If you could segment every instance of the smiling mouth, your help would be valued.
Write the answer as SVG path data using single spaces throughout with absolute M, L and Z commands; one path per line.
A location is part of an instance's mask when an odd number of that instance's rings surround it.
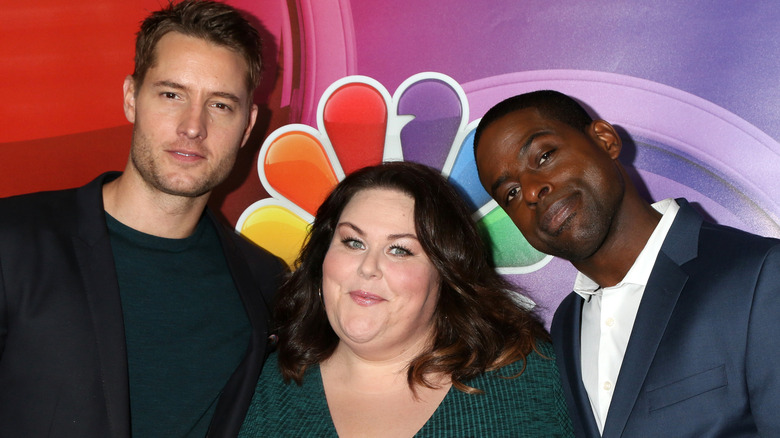
M 195 164 L 200 162 L 205 159 L 203 155 L 200 154 L 196 151 L 190 152 L 178 150 L 168 150 L 167 152 L 178 162 L 184 164 Z
M 577 201 L 571 196 L 555 202 L 545 211 L 540 221 L 540 229 L 546 233 L 555 236 L 561 234 L 567 225 L 577 214 L 574 208 Z
M 363 291 L 354 291 L 349 293 L 350 297 L 358 304 L 364 306 L 369 306 L 385 301 L 382 297 Z

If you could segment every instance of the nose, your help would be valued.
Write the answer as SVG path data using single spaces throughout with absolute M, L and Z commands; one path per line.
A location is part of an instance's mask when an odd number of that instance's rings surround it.
M 205 139 L 207 136 L 207 122 L 208 112 L 198 105 L 191 105 L 183 112 L 178 129 L 178 133 L 190 139 Z
M 521 179 L 521 185 L 520 185 L 524 202 L 532 206 L 542 200 L 550 191 L 551 187 L 547 180 L 540 175 L 532 173 L 526 173 Z
M 375 278 L 381 278 L 382 272 L 380 265 L 380 256 L 379 251 L 371 250 L 365 252 L 358 266 L 358 275 L 366 279 Z

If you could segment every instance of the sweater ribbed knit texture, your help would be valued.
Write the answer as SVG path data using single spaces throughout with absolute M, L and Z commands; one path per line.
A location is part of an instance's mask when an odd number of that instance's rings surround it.
M 452 387 L 428 422 L 414 436 L 422 438 L 473 437 L 572 437 L 573 433 L 560 384 L 551 345 L 544 343 L 539 346 L 546 358 L 532 352 L 527 359 L 527 367 L 520 377 L 509 379 L 500 377 L 516 375 L 522 367 L 522 361 L 479 376 L 466 383 L 470 386 L 483 390 L 484 394 L 466 394 Z M 311 367 L 305 375 L 302 385 L 284 383 L 276 365 L 276 355 L 272 355 L 265 366 L 239 437 L 337 437 L 328 409 L 319 367 Z

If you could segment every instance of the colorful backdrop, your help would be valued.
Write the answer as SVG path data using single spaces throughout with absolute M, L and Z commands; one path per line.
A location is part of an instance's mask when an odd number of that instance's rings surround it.
M 510 95 L 541 88 L 559 89 L 585 102 L 593 114 L 617 125 L 627 145 L 622 160 L 649 199 L 685 196 L 713 220 L 765 235 L 780 236 L 780 3 L 773 1 L 693 1 L 683 2 L 584 0 L 554 1 L 382 0 L 230 0 L 253 17 L 266 39 L 266 74 L 256 99 L 261 108 L 260 120 L 230 180 L 214 194 L 211 203 L 231 224 L 290 260 L 316 204 L 333 184 L 355 167 L 384 159 L 410 159 L 440 168 L 466 197 L 503 273 L 527 290 L 546 320 L 570 287 L 575 273 L 567 263 L 533 252 L 478 187 L 469 150 L 474 123 L 491 105 Z M 124 168 L 132 126 L 123 117 L 121 102 L 121 81 L 132 71 L 133 39 L 139 22 L 159 1 L 84 0 L 76 3 L 51 0 L 28 2 L 9 1 L 0 15 L 0 97 L 0 196 L 81 185 L 104 170 Z M 310 169 L 298 176 L 294 169 Z

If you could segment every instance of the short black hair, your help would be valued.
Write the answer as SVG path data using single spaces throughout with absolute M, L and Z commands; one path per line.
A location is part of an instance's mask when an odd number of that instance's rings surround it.
M 492 123 L 509 114 L 523 109 L 532 108 L 536 109 L 543 117 L 561 122 L 585 133 L 593 119 L 579 103 L 568 95 L 552 90 L 540 90 L 514 96 L 505 99 L 488 110 L 477 126 L 474 138 L 474 149 L 475 155 L 478 143 L 482 133 Z

